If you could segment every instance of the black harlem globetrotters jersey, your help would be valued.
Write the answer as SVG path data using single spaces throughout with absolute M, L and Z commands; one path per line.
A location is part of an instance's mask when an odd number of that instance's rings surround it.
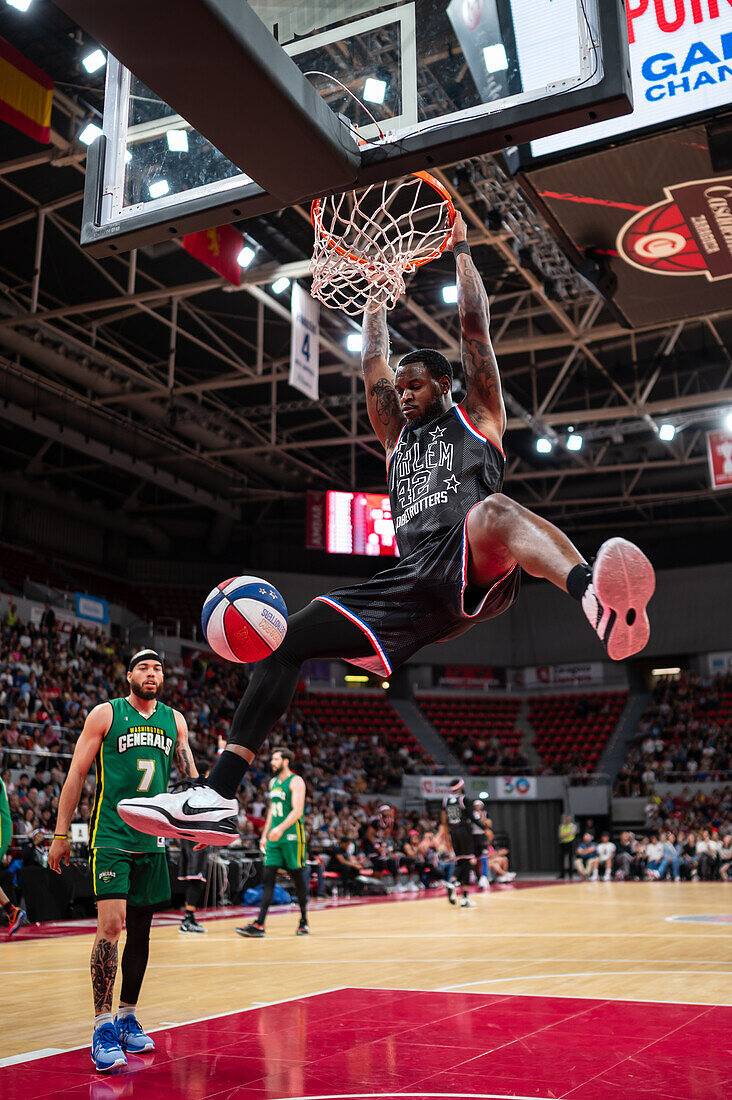
M 389 465 L 388 483 L 392 514 L 400 556 L 405 557 L 426 539 L 462 524 L 471 508 L 490 494 L 501 491 L 505 460 L 502 451 L 485 439 L 472 424 L 460 406 L 452 406 L 435 420 L 412 431 L 406 424 L 400 435 Z
M 485 590 L 470 583 L 467 515 L 474 506 L 502 489 L 505 459 L 503 451 L 484 436 L 459 406 L 452 406 L 433 421 L 412 431 L 405 424 L 388 465 L 389 496 L 400 557 L 393 565 L 363 583 L 342 587 L 318 598 L 348 617 L 364 633 L 364 656 L 349 655 L 345 659 L 374 673 L 389 675 L 425 645 L 456 637 L 476 622 L 485 621 L 503 613 L 515 600 L 520 586 L 520 569 L 515 565 Z
M 447 824 L 450 830 L 463 829 L 470 831 L 472 823 L 472 816 L 471 812 L 466 805 L 464 795 L 448 795 L 443 800 L 443 807 L 447 820 Z

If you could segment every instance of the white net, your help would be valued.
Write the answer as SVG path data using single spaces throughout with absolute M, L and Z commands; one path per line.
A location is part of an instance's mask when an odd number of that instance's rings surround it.
M 315 201 L 312 212 L 315 240 L 311 269 L 313 276 L 311 295 L 327 306 L 354 315 L 374 311 L 382 305 L 391 310 L 405 289 L 405 274 L 437 257 L 444 249 L 454 217 L 454 210 L 448 194 L 436 180 L 424 173 L 410 176 L 396 184 L 385 182 L 357 192 L 349 192 Z

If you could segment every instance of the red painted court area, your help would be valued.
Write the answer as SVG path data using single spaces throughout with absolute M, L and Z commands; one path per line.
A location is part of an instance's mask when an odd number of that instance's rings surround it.
M 732 1069 L 728 1039 L 732 1031 L 732 1007 L 702 1005 L 397 990 L 347 988 L 155 1032 L 157 1051 L 144 1057 L 130 1056 L 128 1069 L 115 1075 L 97 1075 L 90 1066 L 88 1047 L 0 1069 L 0 1096 L 5 1100 L 29 1100 L 49 1096 L 96 1100 L 133 1097 L 137 1100 L 323 1100 L 331 1098 L 363 1100 L 394 1096 L 417 1098 L 570 1098 L 574 1100 L 627 1100 L 642 1097 L 655 1100 L 719 1100 L 732 1094 Z

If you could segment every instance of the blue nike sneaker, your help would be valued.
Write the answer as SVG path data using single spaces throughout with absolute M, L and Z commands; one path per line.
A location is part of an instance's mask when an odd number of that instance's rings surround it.
M 106 1023 L 101 1025 L 94 1030 L 91 1049 L 91 1058 L 97 1070 L 101 1072 L 106 1072 L 115 1068 L 126 1066 L 127 1060 L 124 1052 L 121 1047 L 114 1023 Z
M 126 1051 L 136 1053 L 141 1053 L 155 1050 L 154 1040 L 144 1032 L 133 1013 L 122 1017 L 116 1017 L 114 1024 L 117 1038 L 120 1046 Z

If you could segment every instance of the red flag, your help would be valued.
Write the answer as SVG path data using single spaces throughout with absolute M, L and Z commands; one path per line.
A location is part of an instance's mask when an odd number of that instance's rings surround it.
M 707 432 L 707 445 L 711 487 L 716 490 L 732 488 L 732 432 L 723 430 Z
M 6 41 L 0 38 L 0 119 L 43 144 L 49 142 L 53 89 L 53 80 Z
M 239 286 L 241 281 L 241 268 L 237 259 L 245 243 L 242 234 L 232 226 L 223 226 L 186 235 L 183 238 L 184 248 L 192 255 L 218 273 L 234 286 Z

